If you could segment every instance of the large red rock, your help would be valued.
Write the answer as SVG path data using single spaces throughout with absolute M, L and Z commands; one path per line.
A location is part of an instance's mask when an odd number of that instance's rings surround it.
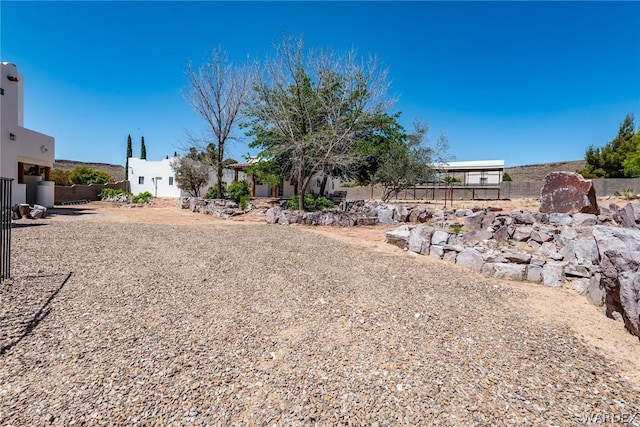
M 599 214 L 599 209 L 597 205 L 596 194 L 591 180 L 585 180 L 581 175 L 570 172 L 552 172 L 546 176 L 540 194 L 540 212 L 547 213 L 576 213 L 580 212 L 584 213 Z

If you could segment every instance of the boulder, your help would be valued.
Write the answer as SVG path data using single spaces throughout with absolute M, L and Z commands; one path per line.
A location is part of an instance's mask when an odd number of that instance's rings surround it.
M 399 222 L 407 222 L 409 214 L 409 212 L 408 208 L 402 205 L 401 205 L 394 207 L 393 215 L 393 219 Z
M 20 204 L 17 206 L 17 210 L 18 212 L 20 217 L 25 218 L 29 218 L 30 216 L 30 206 L 27 204 Z
M 402 249 L 406 249 L 410 236 L 410 226 L 406 225 L 393 230 L 390 230 L 385 233 L 386 241 L 391 244 L 397 246 Z
M 564 268 L 567 263 L 565 262 L 547 262 L 542 268 L 542 283 L 547 286 L 554 287 L 562 287 L 564 280 Z
M 480 252 L 474 248 L 466 248 L 459 253 L 456 258 L 456 264 L 465 267 L 470 268 L 475 271 L 481 272 L 483 267 L 484 262 L 482 256 Z
M 449 239 L 449 233 L 446 232 L 441 230 L 438 230 L 433 233 L 432 237 L 431 244 L 436 245 L 446 245 Z
M 526 265 L 518 264 L 506 263 L 502 263 L 498 262 L 493 264 L 493 270 L 494 268 L 493 276 L 497 278 L 502 278 L 512 280 L 516 280 L 520 281 L 524 279 L 526 271 Z
M 30 218 L 37 219 L 46 217 L 47 209 L 46 207 L 37 204 L 32 207 L 29 212 Z
M 444 254 L 444 250 L 443 246 L 437 245 L 431 245 L 430 248 L 429 252 L 429 256 L 436 259 L 442 259 L 442 258 Z
M 532 282 L 541 283 L 542 281 L 542 276 L 543 266 L 537 265 L 529 265 L 527 269 L 526 278 L 526 280 Z
M 593 233 L 601 260 L 601 286 L 605 291 L 605 313 L 612 318 L 622 318 L 627 329 L 633 334 L 640 337 L 640 230 L 636 229 L 599 226 L 594 226 Z
M 519 226 L 521 227 L 516 227 L 512 237 L 513 240 L 520 241 L 524 242 L 529 240 L 534 229 L 530 226 Z
M 279 217 L 282 210 L 280 207 L 272 207 L 267 210 L 265 214 L 265 221 L 269 224 L 273 224 L 277 223 Z
M 409 219 L 408 219 L 410 223 L 425 223 L 430 217 L 430 215 L 426 208 L 421 207 L 417 207 L 413 209 L 412 209 L 409 214 Z
M 464 221 L 464 227 L 468 230 L 473 231 L 477 231 L 483 229 L 483 221 L 486 215 L 484 211 L 480 211 L 466 217 Z
M 617 210 L 613 215 L 614 220 L 623 227 L 640 229 L 640 202 L 630 202 L 624 207 Z
M 595 191 L 592 181 L 584 179 L 581 175 L 570 172 L 552 172 L 545 177 L 540 193 L 540 212 L 545 213 L 575 213 L 580 212 L 584 213 L 599 214 Z
M 376 208 L 375 211 L 377 213 L 378 221 L 380 224 L 385 225 L 390 225 L 394 223 L 393 218 L 393 210 L 385 208 Z
M 476 231 L 471 231 L 463 235 L 463 242 L 468 244 L 469 243 L 480 242 L 491 239 L 493 237 L 493 233 L 489 231 L 485 230 L 480 230 Z
M 591 226 L 596 225 L 598 220 L 596 215 L 588 213 L 575 213 L 573 216 L 573 221 L 574 225 L 582 227 Z
M 408 244 L 408 249 L 413 252 L 420 254 L 429 254 L 430 247 L 432 234 L 434 233 L 434 228 L 420 224 L 411 230 L 409 235 Z

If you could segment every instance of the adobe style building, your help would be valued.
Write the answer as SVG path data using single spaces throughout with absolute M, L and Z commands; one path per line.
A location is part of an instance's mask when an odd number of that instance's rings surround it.
M 48 207 L 53 207 L 54 201 L 54 182 L 49 181 L 49 171 L 53 167 L 55 152 L 55 142 L 53 137 L 25 128 L 23 118 L 24 102 L 23 93 L 24 81 L 15 64 L 2 61 L 0 68 L 0 177 L 13 179 L 12 186 L 12 204 L 26 203 L 31 204 L 38 204 Z

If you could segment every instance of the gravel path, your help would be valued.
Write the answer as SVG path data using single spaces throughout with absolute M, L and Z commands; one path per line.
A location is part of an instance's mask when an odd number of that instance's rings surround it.
M 616 371 L 612 364 L 562 327 L 531 317 L 513 301 L 524 297 L 522 293 L 459 268 L 399 253 L 376 253 L 294 227 L 241 224 L 225 227 L 216 222 L 198 225 L 112 224 L 75 217 L 56 217 L 13 229 L 13 283 L 0 289 L 0 425 L 456 425 L 579 425 L 590 415 L 595 420 L 624 420 L 640 426 L 640 391 Z

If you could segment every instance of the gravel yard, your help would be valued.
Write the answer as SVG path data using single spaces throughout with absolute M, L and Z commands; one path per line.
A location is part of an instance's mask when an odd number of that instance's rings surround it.
M 554 317 L 544 318 L 530 307 L 528 291 L 450 265 L 396 250 L 338 239 L 305 228 L 216 220 L 199 214 L 192 224 L 182 218 L 186 213 L 171 209 L 177 221 L 123 221 L 118 212 L 100 209 L 80 215 L 60 215 L 37 221 L 21 220 L 13 232 L 13 281 L 0 289 L 0 425 L 399 425 L 579 425 L 586 421 L 623 421 L 640 426 L 640 388 L 637 380 L 623 371 L 619 363 Z M 611 332 L 638 358 L 638 339 Z

